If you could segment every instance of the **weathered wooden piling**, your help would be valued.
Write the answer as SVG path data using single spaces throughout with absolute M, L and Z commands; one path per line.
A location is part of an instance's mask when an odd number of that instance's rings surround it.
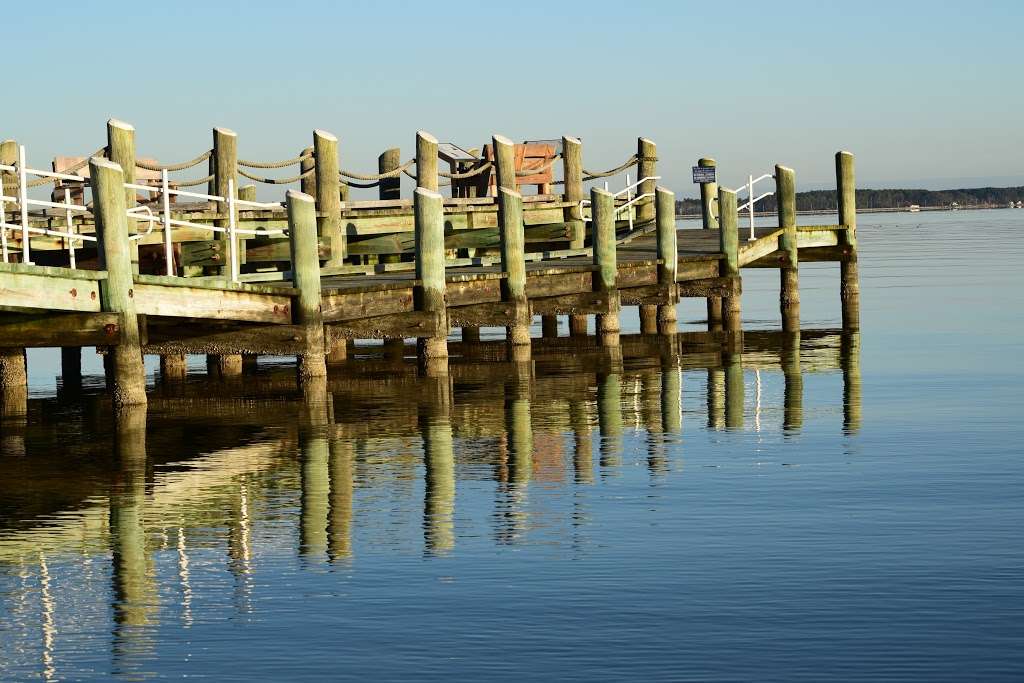
M 208 194 L 228 198 L 230 186 L 237 188 L 238 171 L 237 135 L 233 130 L 217 126 L 213 131 L 213 147 L 210 159 L 213 177 L 209 184 Z M 242 360 L 240 354 L 210 354 L 207 358 L 207 366 L 209 371 L 223 378 L 237 377 L 242 371 Z M 217 239 L 221 247 L 222 265 L 214 269 L 222 275 L 228 274 L 231 267 L 227 260 L 230 253 L 228 244 L 229 236 L 225 231 Z M 228 209 L 227 202 L 221 202 L 215 207 L 219 214 L 226 216 Z M 225 217 L 214 221 L 214 226 L 227 227 L 230 221 Z
M 645 138 L 639 138 L 637 153 L 637 182 L 642 181 L 637 188 L 637 195 L 654 194 L 657 181 L 653 178 L 657 175 L 657 148 L 654 142 Z M 655 201 L 653 196 L 645 200 L 640 200 L 636 205 L 636 222 L 641 224 L 655 220 Z
M 19 147 L 16 141 L 12 139 L 8 139 L 0 142 L 0 165 L 12 166 L 17 163 L 19 154 Z M 19 196 L 20 190 L 20 181 L 17 172 L 3 171 L 0 174 L 2 177 L 4 190 L 3 194 L 10 197 L 15 197 Z
M 515 144 L 508 138 L 501 135 L 493 135 L 492 144 L 496 181 L 496 190 L 506 188 L 517 192 L 518 186 L 515 168 Z
M 657 187 L 655 201 L 657 227 L 656 236 L 656 251 L 658 262 L 658 281 L 660 289 L 664 292 L 668 299 L 666 303 L 657 305 L 657 332 L 664 335 L 672 335 L 678 330 L 676 305 L 678 301 L 677 275 L 678 271 L 678 256 L 677 233 L 675 223 L 675 194 L 665 188 Z
M 316 197 L 316 178 L 315 169 L 316 165 L 314 151 L 314 147 L 306 147 L 300 153 L 300 191 L 305 194 Z
M 840 286 L 843 328 L 853 331 L 860 330 L 860 296 L 858 259 L 856 229 L 856 199 L 854 157 L 851 152 L 841 151 L 836 154 L 836 170 L 839 223 L 846 228 L 839 235 L 839 241 L 845 252 L 840 262 Z
M 293 285 L 299 292 L 293 303 L 293 322 L 304 327 L 306 350 L 299 357 L 298 373 L 300 382 L 313 378 L 326 376 L 323 321 L 321 303 L 320 266 L 315 203 L 313 197 L 291 189 L 286 195 L 293 276 Z
M 378 187 L 378 196 L 380 200 L 385 201 L 397 200 L 401 198 L 401 180 L 400 176 L 379 179 Z M 392 172 L 401 166 L 401 153 L 400 148 L 391 148 L 384 151 L 378 158 L 378 173 L 384 173 Z M 404 353 L 404 339 L 389 339 L 383 341 L 385 355 L 399 355 Z M 380 263 L 401 263 L 402 257 L 400 253 L 380 254 L 379 259 Z
M 598 188 L 591 188 L 591 194 L 594 265 L 598 267 L 593 274 L 593 290 L 604 294 L 607 312 L 597 315 L 597 334 L 602 345 L 610 347 L 618 347 L 620 327 L 619 315 L 620 305 L 616 283 L 617 271 L 614 197 L 612 193 Z
M 96 231 L 100 265 L 107 273 L 106 279 L 99 281 L 101 311 L 120 314 L 120 343 L 110 348 L 113 378 L 112 397 L 116 408 L 147 403 L 145 391 L 145 372 L 142 358 L 140 333 L 134 298 L 134 285 L 130 253 L 126 199 L 124 189 L 124 177 L 119 165 L 109 160 L 93 157 L 89 162 L 91 182 L 95 206 Z
M 570 249 L 582 249 L 585 245 L 585 224 L 580 203 L 585 197 L 583 183 L 582 143 L 577 137 L 562 136 L 562 151 L 564 190 L 564 200 L 573 204 L 563 209 L 563 221 L 572 222 L 572 235 L 569 245 Z M 587 332 L 587 316 L 583 314 L 569 314 L 568 319 L 570 336 L 585 336 Z
M 784 261 L 780 268 L 780 309 L 782 317 L 782 326 L 784 331 L 798 330 L 800 325 L 800 303 L 798 265 L 798 246 L 796 230 L 796 198 L 795 171 L 787 167 L 775 165 L 776 194 L 778 210 L 778 224 L 784 231 L 779 240 L 779 247 L 785 254 Z
M 63 389 L 68 390 L 76 390 L 81 388 L 82 384 L 81 355 L 81 347 L 77 346 L 70 346 L 68 347 L 61 347 L 61 381 Z
M 416 171 L 417 187 L 433 192 L 437 192 L 439 188 L 437 171 L 438 165 L 438 142 L 435 137 L 424 131 L 418 131 L 416 135 Z
M 27 369 L 25 348 L 5 347 L 0 349 L 0 389 L 27 386 Z
M 338 138 L 331 133 L 318 129 L 313 132 L 316 190 L 316 208 L 319 215 L 318 224 L 320 236 L 330 244 L 330 257 L 327 261 L 328 266 L 342 265 L 347 255 L 346 237 L 342 229 L 341 218 L 340 175 Z
M 719 247 L 724 256 L 719 262 L 719 276 L 730 278 L 730 295 L 721 299 L 719 309 L 723 317 L 726 330 L 730 332 L 737 332 L 742 328 L 741 311 L 741 285 L 738 255 L 738 217 L 736 192 L 720 187 L 718 191 L 719 214 L 721 222 L 719 233 Z
M 507 327 L 507 339 L 511 345 L 529 347 L 530 343 L 530 309 L 526 294 L 526 271 L 524 254 L 525 244 L 522 197 L 518 192 L 507 187 L 499 187 L 499 235 L 501 255 L 501 267 L 506 276 L 502 282 L 502 299 L 513 307 L 513 322 Z
M 719 229 L 718 217 L 719 213 L 718 198 L 718 182 L 709 182 L 700 184 L 700 194 L 702 214 L 702 227 L 706 230 L 715 230 Z M 709 296 L 707 300 L 707 307 L 708 327 L 713 330 L 721 327 L 723 318 L 721 297 Z M 711 158 L 700 158 L 697 163 L 698 167 L 716 169 L 717 165 L 715 160 Z
M 107 121 L 107 157 L 122 168 L 125 183 L 135 183 L 136 158 L 135 135 L 135 130 L 132 125 L 112 118 Z M 137 240 L 130 243 L 130 251 L 133 273 L 139 273 L 139 249 Z M 130 188 L 125 188 L 126 206 L 131 209 L 136 203 L 136 191 Z M 129 234 L 135 233 L 135 219 L 128 218 L 128 225 Z
M 160 356 L 160 376 L 162 381 L 179 381 L 184 379 L 187 374 L 187 357 L 183 354 L 164 354 Z
M 447 374 L 448 361 L 447 335 L 448 329 L 446 302 L 444 231 L 443 214 L 443 200 L 440 194 L 419 186 L 414 196 L 416 268 L 416 278 L 419 282 L 414 297 L 417 310 L 434 314 L 437 328 L 430 336 L 418 338 L 418 353 L 421 363 L 428 374 Z

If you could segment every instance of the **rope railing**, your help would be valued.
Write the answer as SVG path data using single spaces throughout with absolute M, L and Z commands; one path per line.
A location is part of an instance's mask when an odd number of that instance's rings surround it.
M 62 173 L 70 175 L 87 166 L 90 158 L 96 156 L 106 156 L 106 146 L 105 145 L 92 154 L 87 156 L 78 162 L 60 171 Z M 31 181 L 27 181 L 27 187 L 32 188 L 43 186 L 49 184 L 54 183 L 60 178 L 47 177 L 43 177 Z
M 346 178 L 365 181 L 376 181 L 398 177 L 401 173 L 405 172 L 416 163 L 415 157 L 406 162 L 402 165 L 392 170 L 375 174 L 362 174 L 351 171 L 341 170 L 340 175 Z
M 371 189 L 379 186 L 381 181 L 379 180 L 371 182 L 365 183 L 361 183 L 349 180 L 343 179 L 341 181 L 342 185 L 352 188 L 363 189 Z
M 159 172 L 163 171 L 174 172 L 184 170 L 198 165 L 212 156 L 212 150 L 208 150 L 198 156 L 190 160 L 176 164 L 161 164 L 138 159 L 136 161 L 136 167 L 152 171 Z
M 315 168 L 311 168 L 306 171 L 294 176 L 283 178 L 266 178 L 249 173 L 242 168 L 237 169 L 238 174 L 246 178 L 260 183 L 276 185 L 294 183 L 315 173 Z
M 454 173 L 438 170 L 438 175 L 441 177 L 453 180 L 459 180 L 471 178 L 490 171 L 493 167 L 493 162 L 487 161 L 477 167 L 468 171 Z
M 584 176 L 583 180 L 585 181 L 612 176 L 616 175 L 639 163 L 640 160 L 636 154 L 629 157 L 622 165 L 607 171 L 592 171 L 587 169 L 583 169 Z
M 237 164 L 248 168 L 263 169 L 274 169 L 285 168 L 294 165 L 299 164 L 303 161 L 312 157 L 312 154 L 304 154 L 294 158 L 271 162 L 264 162 L 240 159 L 237 160 Z
M 214 178 L 213 173 L 205 177 L 193 180 L 181 181 L 176 180 L 174 184 L 178 187 L 192 187 L 197 186 L 211 182 Z

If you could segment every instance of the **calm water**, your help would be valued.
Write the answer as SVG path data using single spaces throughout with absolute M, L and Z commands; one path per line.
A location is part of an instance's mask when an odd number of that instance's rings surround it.
M 288 367 L 268 365 L 241 387 L 207 380 L 198 368 L 185 386 L 155 386 L 148 411 L 114 434 L 102 393 L 86 388 L 84 398 L 55 390 L 53 354 L 30 355 L 33 392 L 27 420 L 3 423 L 0 465 L 0 680 L 206 677 L 212 680 L 461 679 L 861 680 L 1020 679 L 1024 676 L 1024 480 L 1022 397 L 1024 211 L 861 216 L 862 329 L 860 339 L 838 335 L 838 266 L 808 263 L 801 268 L 804 333 L 798 342 L 777 333 L 777 271 L 744 271 L 746 349 L 731 355 L 689 334 L 680 355 L 650 339 L 627 338 L 621 365 L 588 345 L 539 344 L 533 365 L 503 363 L 499 347 L 486 345 L 452 365 L 451 383 L 417 378 L 414 368 L 377 356 L 362 358 L 329 382 L 329 400 L 300 401 Z M 704 302 L 688 301 L 681 308 L 686 330 L 698 330 Z M 635 311 L 626 311 L 624 325 L 636 329 Z

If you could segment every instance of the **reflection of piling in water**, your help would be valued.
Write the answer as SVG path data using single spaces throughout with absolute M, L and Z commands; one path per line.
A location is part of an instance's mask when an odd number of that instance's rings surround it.
M 622 398 L 621 375 L 618 370 L 599 374 L 597 394 L 598 418 L 601 437 L 600 448 L 600 464 L 603 469 L 621 466 L 623 422 L 622 411 Z
M 802 427 L 803 419 L 803 380 L 800 355 L 801 334 L 799 330 L 792 332 L 782 332 L 782 346 L 780 354 L 781 365 L 784 376 L 784 405 L 783 428 L 787 431 L 797 431 Z
M 164 382 L 180 381 L 186 378 L 187 372 L 187 357 L 183 354 L 166 354 L 160 356 L 160 379 Z
M 81 355 L 81 347 L 61 347 L 61 387 L 64 391 L 73 392 L 80 390 L 82 386 Z
M 525 485 L 530 481 L 533 468 L 533 441 L 530 391 L 532 379 L 532 363 L 526 362 L 514 363 L 515 370 L 512 380 L 506 386 L 505 415 L 508 444 L 511 482 L 518 485 Z
M 725 372 L 720 368 L 707 368 L 707 404 L 708 428 L 714 430 L 721 430 L 725 423 Z
M 573 462 L 575 483 L 589 484 L 594 482 L 592 432 L 590 418 L 588 411 L 588 402 L 584 400 L 569 400 L 570 413 L 570 419 L 574 436 L 574 453 Z
M 725 425 L 727 429 L 744 429 L 744 380 L 742 358 L 742 353 L 730 353 L 722 353 L 722 360 L 725 378 Z
M 453 439 L 451 423 L 451 407 L 447 392 L 433 391 L 430 396 L 431 400 L 420 410 L 419 428 L 423 441 L 425 480 L 424 519 L 424 540 L 427 551 L 434 554 L 444 554 L 452 550 L 455 544 L 454 526 L 455 478 Z
M 119 467 L 118 478 L 109 495 L 114 601 L 114 620 L 115 660 L 131 659 L 149 649 L 150 641 L 138 628 L 152 624 L 156 613 L 158 595 L 149 557 L 146 552 L 146 535 L 144 521 L 147 467 L 146 440 L 146 404 L 121 406 L 115 413 L 115 456 Z
M 326 553 L 329 503 L 329 472 L 330 450 L 328 437 L 332 411 L 325 377 L 309 376 L 302 385 L 305 400 L 304 413 L 305 422 L 299 432 L 299 445 L 301 462 L 300 554 L 319 557 Z
M 661 355 L 661 388 L 660 403 L 662 428 L 666 434 L 680 434 L 682 430 L 682 374 L 679 365 L 678 356 L 672 345 L 668 345 Z
M 352 551 L 351 543 L 353 510 L 354 470 L 354 447 L 350 440 L 336 435 L 330 439 L 329 488 L 328 554 L 331 561 L 343 560 L 351 557 Z
M 235 581 L 235 593 L 236 607 L 239 612 L 246 613 L 251 612 L 252 572 L 252 549 L 251 506 L 248 484 L 243 480 L 239 485 L 237 494 L 233 496 L 231 517 L 228 532 L 228 565 Z
M 842 335 L 840 343 L 840 360 L 842 368 L 844 386 L 843 390 L 844 430 L 847 434 L 853 434 L 859 431 L 862 423 L 862 401 L 860 355 L 860 332 L 849 332 Z
M 640 373 L 640 401 L 642 425 L 646 432 L 648 464 L 651 474 L 660 475 L 668 471 L 665 439 L 663 435 L 664 431 L 662 420 L 662 377 L 659 369 L 646 369 Z

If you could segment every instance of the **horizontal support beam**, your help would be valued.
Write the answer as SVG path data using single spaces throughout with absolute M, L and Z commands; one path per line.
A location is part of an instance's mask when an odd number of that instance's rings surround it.
M 285 295 L 276 295 L 229 289 L 210 289 L 198 286 L 170 286 L 135 282 L 134 293 L 136 309 L 139 314 L 168 317 L 189 318 L 204 318 L 286 324 L 291 323 L 292 297 Z
M 599 314 L 611 312 L 610 300 L 607 294 L 600 292 L 579 292 L 581 293 L 565 294 L 557 296 L 530 299 L 531 311 L 533 315 L 546 315 Z
M 325 331 L 328 342 L 336 342 L 343 339 L 385 339 L 441 337 L 447 336 L 447 330 L 443 329 L 442 316 L 433 312 L 417 311 L 385 315 L 325 324 Z
M 59 313 L 45 316 L 18 316 L 12 320 L 0 319 L 0 347 L 14 347 L 45 348 L 50 347 L 101 346 L 117 344 L 120 340 L 120 315 L 115 313 Z
M 667 289 L 658 284 L 627 288 L 619 288 L 620 301 L 621 305 L 665 305 L 675 303 L 672 299 L 671 294 Z
M 487 302 L 461 306 L 453 306 L 448 308 L 449 324 L 454 327 L 506 326 L 516 322 L 515 318 L 516 306 L 514 302 Z
M 306 351 L 305 327 L 297 325 L 257 325 L 228 330 L 216 331 L 197 329 L 193 331 L 186 326 L 171 327 L 155 324 L 151 319 L 148 329 L 149 341 L 143 348 L 143 354 L 241 354 L 246 353 L 272 355 L 296 355 Z
M 62 268 L 40 268 L 40 272 L 13 272 L 8 269 L 0 272 L 0 307 L 11 309 L 31 309 L 80 312 L 100 312 L 99 280 L 76 277 L 69 277 L 65 274 L 77 272 Z M 61 274 L 47 274 L 47 271 L 60 271 Z
M 678 283 L 678 294 L 680 298 L 698 298 L 739 296 L 742 292 L 741 282 L 740 278 L 722 277 L 715 277 L 688 281 Z

